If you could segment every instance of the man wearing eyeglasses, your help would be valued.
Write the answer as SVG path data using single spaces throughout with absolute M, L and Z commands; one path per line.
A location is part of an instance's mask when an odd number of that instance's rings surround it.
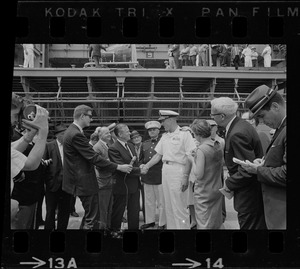
M 243 160 L 247 159 L 251 161 L 257 158 L 261 158 L 263 154 L 262 146 L 256 130 L 247 122 L 236 116 L 238 104 L 228 97 L 219 97 L 221 98 L 216 98 L 211 101 L 211 116 L 216 123 L 226 129 L 225 138 L 225 146 L 224 153 L 225 163 L 228 169 L 229 177 L 225 180 L 224 185 L 225 189 L 234 193 L 234 208 L 238 213 L 238 221 L 241 229 L 266 229 L 266 226 L 264 217 L 261 186 L 257 179 L 256 175 L 249 173 L 238 164 L 233 162 L 233 157 Z
M 122 165 L 118 165 L 107 160 L 95 152 L 89 143 L 88 139 L 83 132 L 83 128 L 90 126 L 92 119 L 92 108 L 85 105 L 78 105 L 74 111 L 74 120 L 65 132 L 63 140 L 64 153 L 63 162 L 63 182 L 62 189 L 66 192 L 80 198 L 85 212 L 82 221 L 80 228 L 83 229 L 97 229 L 100 222 L 98 200 L 98 186 L 94 166 L 100 169 L 104 169 L 111 172 L 118 170 L 125 173 L 130 173 L 132 166 L 127 164 Z

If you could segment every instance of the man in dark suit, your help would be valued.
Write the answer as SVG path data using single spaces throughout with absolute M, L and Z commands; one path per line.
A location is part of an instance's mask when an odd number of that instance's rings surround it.
M 136 159 L 133 164 L 133 168 L 130 174 L 126 174 L 117 170 L 113 175 L 114 182 L 113 187 L 113 205 L 111 223 L 111 228 L 114 230 L 120 230 L 123 216 L 127 206 L 127 211 L 128 229 L 139 229 L 140 193 L 140 181 L 139 177 L 141 173 L 138 163 L 135 149 L 132 143 L 127 143 L 130 139 L 130 132 L 128 126 L 124 124 L 118 124 L 115 128 L 114 132 L 118 140 L 108 148 L 108 154 L 111 161 L 120 164 L 129 164 L 135 155 Z
M 98 186 L 94 166 L 96 166 L 101 169 L 105 169 L 112 172 L 119 170 L 125 173 L 129 173 L 132 169 L 132 165 L 119 165 L 110 161 L 105 159 L 95 152 L 89 143 L 89 139 L 83 134 L 83 128 L 88 127 L 92 120 L 92 108 L 85 105 L 78 105 L 74 111 L 74 120 L 65 132 L 63 140 L 64 155 L 63 160 L 63 182 L 62 189 L 73 196 L 78 196 L 80 199 L 85 212 L 80 228 L 85 229 L 97 229 L 99 222 L 98 191 Z
M 261 183 L 263 196 L 265 218 L 268 229 L 286 229 L 286 202 L 287 160 L 287 155 L 286 150 L 287 146 L 286 131 L 286 105 L 284 99 L 277 91 L 272 89 L 265 85 L 261 85 L 250 94 L 245 101 L 245 105 L 249 108 L 252 113 L 252 116 L 262 121 L 271 128 L 277 129 L 266 151 L 266 153 L 263 159 L 257 159 L 243 167 L 250 173 L 257 175 L 257 179 Z
M 56 209 L 58 209 L 57 218 L 57 230 L 65 230 L 67 229 L 70 211 L 70 206 L 69 206 L 72 196 L 72 195 L 62 190 L 63 170 L 63 138 L 65 131 L 67 128 L 65 125 L 62 124 L 55 126 L 54 134 L 57 138 L 47 143 L 44 155 L 44 159 L 47 163 L 47 167 L 44 174 L 46 190 L 45 199 L 46 197 L 46 210 L 45 229 L 49 229 L 51 230 L 55 229 L 55 217 Z
M 236 112 L 238 107 L 237 103 L 230 98 L 226 97 L 222 97 L 211 100 L 211 115 L 218 125 L 225 127 L 226 131 L 225 136 L 225 150 L 224 154 L 225 162 L 229 172 L 229 176 L 225 181 L 224 185 L 225 189 L 229 190 L 234 192 L 234 208 L 238 213 L 238 218 L 240 229 L 266 229 L 266 226 L 264 217 L 261 186 L 257 179 L 256 175 L 249 173 L 238 164 L 233 162 L 233 157 L 243 160 L 247 159 L 252 161 L 263 156 L 263 152 L 260 140 L 256 131 L 249 123 L 236 116 Z

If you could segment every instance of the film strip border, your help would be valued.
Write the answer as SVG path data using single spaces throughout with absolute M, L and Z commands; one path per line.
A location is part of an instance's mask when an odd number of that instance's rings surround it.
M 26 232 L 16 231 L 4 240 L 4 247 L 12 253 L 1 261 L 3 265 L 18 266 L 40 261 L 50 268 L 73 268 L 116 266 L 128 267 L 132 266 L 157 267 L 175 266 L 180 264 L 199 263 L 205 268 L 251 267 L 272 266 L 294 266 L 291 257 L 297 253 L 297 248 L 286 245 L 287 233 L 283 231 L 246 231 L 194 231 L 190 232 L 184 231 L 125 231 L 122 239 L 113 239 L 103 231 L 91 231 L 87 232 L 71 230 L 66 232 L 34 231 Z M 58 267 L 61 261 L 65 262 L 65 267 Z M 68 267 L 67 263 L 73 265 Z
M 175 40 L 179 43 L 193 42 L 202 43 L 218 43 L 229 40 L 233 43 L 259 42 L 264 43 L 288 43 L 291 52 L 299 47 L 300 28 L 299 17 L 299 2 L 276 2 L 276 4 L 268 2 L 241 3 L 235 2 L 139 2 L 63 2 L 42 2 L 20 1 L 17 6 L 15 43 L 93 43 L 97 40 L 109 40 L 109 43 L 140 43 L 170 43 Z M 193 267 L 197 261 L 203 268 L 242 267 L 260 267 L 299 266 L 300 233 L 289 215 L 288 231 L 281 232 L 277 231 L 186 231 L 140 232 L 126 231 L 121 239 L 113 239 L 101 232 L 87 232 L 70 230 L 66 232 L 33 231 L 25 232 L 8 230 L 4 231 L 2 266 L 24 266 L 35 263 L 32 267 L 46 266 L 50 268 L 72 268 L 116 266 L 128 267 L 132 266 L 151 267 Z M 296 78 L 296 71 L 291 70 L 288 83 L 290 91 L 294 87 L 290 79 Z M 292 193 L 289 202 L 298 195 Z M 296 62 L 293 57 L 288 59 Z
M 249 2 L 241 3 L 232 1 L 224 2 L 217 1 L 213 2 L 200 2 L 164 1 L 136 2 L 132 1 L 126 2 L 103 1 L 95 2 L 41 2 L 21 1 L 18 4 L 16 23 L 16 43 L 25 43 L 29 40 L 33 43 L 71 42 L 75 43 L 90 42 L 101 39 L 109 39 L 111 43 L 117 42 L 130 43 L 137 41 L 145 43 L 151 43 L 155 42 L 167 43 L 174 39 L 180 43 L 191 40 L 208 43 L 220 42 L 220 38 L 225 39 L 231 38 L 233 43 L 245 42 L 249 40 L 267 40 L 271 43 L 278 43 L 300 35 L 299 11 L 299 2 L 277 2 L 273 4 L 269 2 Z

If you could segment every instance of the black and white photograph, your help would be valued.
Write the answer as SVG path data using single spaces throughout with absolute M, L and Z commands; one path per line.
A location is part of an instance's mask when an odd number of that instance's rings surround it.
M 297 95 L 300 35 L 298 1 L 135 1 L 42 1 L 20 0 L 13 4 L 11 17 L 7 15 L 3 27 L 8 29 L 9 35 L 3 34 L 6 60 L 2 62 L 3 91 L 3 103 L 12 106 L 6 158 L 7 171 L 2 190 L 3 211 L 1 267 L 6 268 L 226 268 L 296 268 L 300 267 L 299 252 L 299 181 L 297 177 L 298 136 L 297 117 L 299 108 Z M 287 135 L 291 141 L 289 173 L 287 178 Z M 291 127 L 287 133 L 287 112 Z
M 116 237 L 122 237 L 123 230 L 184 229 L 286 230 L 286 112 L 287 44 L 15 44 L 11 113 L 11 229 L 41 229 L 62 231 L 72 229 L 96 230 L 103 229 L 112 233 Z

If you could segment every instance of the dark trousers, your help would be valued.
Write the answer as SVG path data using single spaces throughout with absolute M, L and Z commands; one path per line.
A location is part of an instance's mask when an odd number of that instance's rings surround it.
M 222 60 L 221 65 L 231 66 L 230 65 L 231 58 L 230 53 L 226 52 Z
M 80 229 L 89 230 L 94 229 L 98 229 L 99 227 L 99 208 L 98 191 L 96 194 L 88 196 L 79 196 L 80 199 L 82 203 L 82 205 L 84 209 L 84 215 L 81 222 Z
M 258 67 L 258 63 L 257 59 L 253 60 L 252 61 L 252 66 L 254 67 Z
M 55 229 L 55 217 L 56 209 L 58 209 L 57 218 L 57 229 L 60 230 L 66 230 L 68 225 L 69 218 L 70 212 L 70 206 L 69 206 L 72 195 L 69 194 L 65 192 L 60 188 L 60 189 L 55 192 L 53 192 L 47 191 L 45 195 L 46 201 L 46 210 L 45 229 L 49 229 L 51 230 Z
M 33 228 L 33 224 L 36 212 L 37 204 L 37 202 L 31 205 L 19 205 L 19 209 L 17 213 L 11 223 L 11 229 L 31 229 Z
M 93 56 L 92 58 L 95 63 L 96 67 L 100 67 L 100 64 L 99 64 L 101 60 L 100 61 L 101 57 L 102 56 Z
M 183 57 L 182 55 L 182 59 L 181 63 L 182 61 L 182 66 L 189 66 L 190 64 L 189 60 L 189 56 L 188 55 L 184 55 Z
M 267 229 L 263 212 L 251 212 L 249 213 L 238 213 L 238 220 L 240 227 L 240 229 L 254 230 L 263 229 Z
M 226 196 L 222 195 L 222 217 L 223 223 L 225 222 L 226 218 L 226 210 L 225 197 Z M 222 186 L 224 186 L 224 172 L 222 169 L 221 178 L 222 182 Z
M 98 197 L 99 201 L 99 207 L 100 221 L 101 223 L 99 228 L 101 229 L 104 228 L 110 228 L 111 226 L 111 218 L 113 201 L 112 190 L 112 188 L 108 188 L 110 189 L 99 189 Z
M 70 213 L 76 212 L 75 206 L 76 200 L 76 196 L 73 196 L 72 194 L 70 201 Z
M 44 189 L 42 189 L 37 203 L 36 209 L 35 211 L 34 220 L 31 227 L 33 229 L 39 229 L 39 227 L 43 222 L 42 213 L 42 209 L 43 201 L 45 196 L 45 192 Z
M 192 66 L 196 66 L 196 55 L 192 55 L 194 56 L 189 56 L 190 63 Z
M 233 66 L 234 64 L 236 71 L 238 69 L 240 61 L 240 59 L 239 55 L 236 55 L 234 59 L 233 60 Z
M 212 59 L 212 66 L 217 66 L 217 56 L 218 58 L 217 54 L 213 54 L 211 55 Z
M 146 223 L 145 207 L 145 199 L 144 186 L 145 185 L 141 184 L 140 193 L 141 191 L 142 201 L 142 210 L 144 223 Z
M 128 229 L 139 229 L 139 219 L 140 203 L 139 198 L 140 200 L 140 190 L 139 188 L 136 192 L 129 194 L 128 195 L 128 199 L 127 199 L 127 195 L 118 194 L 114 194 L 113 197 L 113 207 L 112 211 L 111 228 L 117 230 L 121 229 L 122 217 L 123 217 L 126 206 L 126 200 L 127 200 L 127 213 Z

